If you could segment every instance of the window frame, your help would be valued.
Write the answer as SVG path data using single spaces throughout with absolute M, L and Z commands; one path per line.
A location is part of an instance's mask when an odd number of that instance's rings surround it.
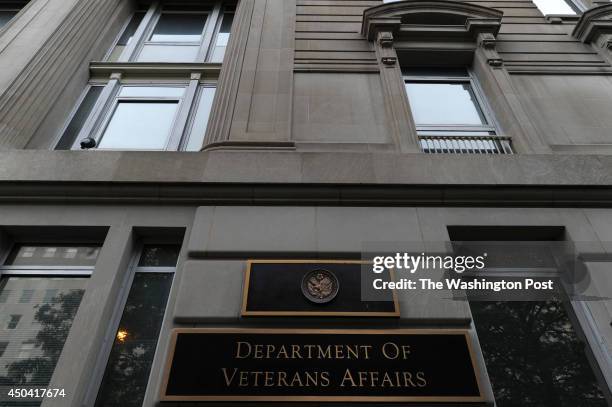
M 579 340 L 583 341 L 585 356 L 588 362 L 599 385 L 610 385 L 603 372 L 602 360 L 597 357 L 597 352 L 603 350 L 592 345 L 596 343 L 602 347 L 604 346 L 597 336 L 600 332 L 599 328 L 591 311 L 584 301 L 574 299 L 562 298 L 557 300 L 565 311 L 573 329 Z M 488 267 L 478 272 L 466 271 L 464 277 L 476 277 L 541 278 L 547 278 L 554 279 L 559 277 L 558 269 L 564 266 L 560 265 L 556 267 Z M 557 279 L 564 295 L 568 294 L 568 288 L 562 279 Z M 471 319 L 471 327 L 476 333 L 476 324 L 472 315 L 472 310 L 467 300 Z M 606 395 L 606 389 L 602 387 L 603 394 Z M 603 353 L 609 357 L 608 353 L 604 351 Z
M 465 125 L 457 124 L 453 125 L 439 124 L 419 124 L 415 123 L 417 134 L 428 131 L 441 133 L 448 132 L 452 134 L 452 132 L 458 132 L 471 131 L 484 133 L 488 132 L 488 136 L 495 136 L 499 135 L 498 126 L 484 95 L 473 75 L 470 69 L 466 69 L 466 75 L 434 75 L 430 76 L 424 75 L 409 75 L 402 73 L 403 82 L 405 87 L 409 83 L 439 83 L 443 84 L 452 83 L 466 83 L 470 85 L 470 90 L 477 104 L 476 107 L 482 115 L 486 123 L 480 126 L 476 125 Z M 410 106 L 410 98 L 406 90 L 406 97 Z
M 69 111 L 66 119 L 60 128 L 52 144 L 54 150 L 57 150 L 69 126 L 87 97 L 87 96 L 92 88 L 97 87 L 104 89 L 105 84 L 97 82 L 89 82 L 86 86 L 82 93 L 79 96 L 71 110 Z M 97 102 L 94 102 L 89 113 L 85 119 L 81 128 L 85 127 L 85 123 L 93 113 Z M 69 149 L 74 149 L 77 141 L 81 135 L 81 131 L 80 130 L 74 141 Z M 98 101 L 102 95 L 101 94 L 98 97 Z
M 144 267 L 138 265 L 143 252 L 146 245 L 167 244 L 167 242 L 162 243 L 146 241 L 141 241 L 136 245 L 133 256 L 130 260 L 127 272 L 119 292 L 115 299 L 115 307 L 109 321 L 104 337 L 104 342 L 100 348 L 98 354 L 94 367 L 91 379 L 85 393 L 84 400 L 84 405 L 95 405 L 113 347 L 115 337 L 117 333 L 133 283 L 137 273 L 166 274 L 172 274 L 172 279 L 161 325 L 160 334 L 163 332 L 164 323 L 168 315 L 170 298 L 175 287 L 178 266 L 183 248 L 183 242 L 177 243 L 180 247 L 176 265 L 173 267 Z M 163 352 L 157 344 L 156 346 L 153 361 L 158 357 L 158 352 Z M 150 384 L 152 375 L 150 371 L 145 390 L 145 395 Z
M 108 151 L 166 151 L 176 149 L 174 148 L 173 136 L 175 132 L 175 128 L 181 112 L 185 103 L 185 98 L 188 87 L 184 84 L 157 83 L 153 85 L 149 84 L 144 85 L 136 83 L 126 83 L 120 85 L 115 91 L 111 97 L 110 103 L 104 111 L 100 113 L 100 123 L 94 131 L 89 137 L 93 137 L 98 145 L 102 139 L 118 108 L 120 103 L 150 103 L 177 102 L 176 112 L 174 115 L 167 140 L 164 148 L 160 150 L 146 149 L 133 149 L 105 148 L 99 150 Z M 183 94 L 179 97 L 153 96 L 119 96 L 122 90 L 130 87 L 172 88 L 183 88 Z M 75 142 L 80 150 L 81 133 Z
M 88 290 L 87 286 L 96 266 L 49 266 L 39 265 L 17 266 L 5 264 L 15 246 L 24 245 L 63 245 L 67 243 L 63 241 L 57 242 L 20 241 L 11 243 L 7 249 L 0 251 L 0 280 L 4 278 L 19 277 L 25 277 L 52 278 L 56 277 L 73 278 L 87 278 L 88 281 L 83 288 L 85 296 Z M 96 241 L 90 241 L 86 239 L 78 244 L 70 242 L 69 244 L 74 244 L 75 246 L 89 244 L 91 245 L 96 244 L 101 250 L 103 246 L 102 242 Z M 80 302 L 75 314 L 75 320 L 80 310 Z M 52 376 L 56 374 L 57 364 L 52 372 Z M 72 328 L 72 324 L 67 335 L 66 340 L 70 334 Z M 14 329 L 19 329 L 20 320 Z M 64 342 L 62 349 L 62 354 L 64 351 L 64 347 L 66 343 Z M 4 352 L 7 352 L 5 347 Z
M 93 138 L 96 142 L 96 147 L 87 150 L 94 151 L 174 151 L 186 152 L 185 148 L 188 144 L 196 114 L 199 96 L 204 88 L 217 88 L 218 81 L 205 79 L 193 75 L 190 80 L 165 80 L 158 82 L 154 80 L 141 80 L 137 79 L 121 81 L 117 79 L 112 79 L 107 82 L 91 81 L 79 99 L 80 103 L 73 108 L 54 144 L 54 149 L 58 146 L 64 133 L 92 87 L 97 86 L 104 87 L 97 101 L 91 109 L 72 145 L 70 150 L 82 150 L 80 143 L 85 138 Z M 118 105 L 123 100 L 161 101 L 168 100 L 179 100 L 176 113 L 171 128 L 171 132 L 165 148 L 161 150 L 139 149 L 98 149 L 97 145 L 100 141 Z M 124 87 L 145 87 L 160 88 L 164 87 L 185 88 L 181 97 L 131 97 L 119 96 L 121 91 Z
M 25 244 L 34 245 L 52 245 L 61 243 L 46 242 L 40 243 L 41 242 L 28 243 L 19 242 L 13 244 L 7 251 L 0 256 L 0 279 L 7 277 L 91 277 L 96 266 L 54 266 L 36 265 L 18 266 L 5 264 L 11 252 L 16 246 Z M 82 242 L 74 246 L 82 244 L 93 244 L 88 242 Z M 61 245 L 65 245 L 62 241 Z M 103 247 L 100 244 L 100 249 Z
M 230 4 L 222 0 L 209 1 L 205 4 L 210 5 L 210 11 L 185 10 L 164 10 L 164 2 L 160 0 L 156 0 L 145 10 L 147 11 L 135 9 L 130 15 L 128 20 L 123 25 L 121 30 L 110 48 L 106 54 L 104 60 L 108 61 L 119 41 L 124 31 L 128 26 L 135 13 L 140 11 L 145 13 L 133 36 L 131 41 L 120 54 L 116 62 L 142 62 L 137 60 L 146 45 L 189 46 L 198 46 L 195 61 L 176 61 L 176 63 L 212 63 L 210 59 L 213 53 L 213 49 L 223 20 L 225 10 Z M 161 17 L 164 13 L 171 14 L 197 14 L 206 15 L 206 21 L 203 28 L 200 41 L 194 42 L 151 41 L 150 38 L 155 28 Z M 149 61 L 145 63 L 156 63 L 159 61 Z M 235 6 L 232 2 L 231 6 Z

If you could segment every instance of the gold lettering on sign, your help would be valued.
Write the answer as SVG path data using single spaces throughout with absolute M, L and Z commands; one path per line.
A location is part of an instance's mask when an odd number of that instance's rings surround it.
M 370 359 L 370 354 L 372 349 L 372 345 L 340 344 L 328 345 L 296 344 L 280 345 L 278 346 L 270 344 L 254 344 L 249 342 L 237 341 L 236 348 L 235 359 L 248 359 L 250 358 L 258 360 L 273 359 L 290 359 L 294 360 L 301 359 L 331 359 L 335 360 L 346 359 L 356 360 L 357 359 Z M 395 356 L 386 358 L 393 359 L 399 357 L 400 353 L 405 360 L 409 354 L 409 346 L 405 345 L 399 347 L 392 343 L 384 344 L 391 347 L 387 350 L 391 355 L 398 354 Z
M 392 388 L 421 388 L 427 386 L 427 380 L 424 372 L 417 372 L 397 371 L 393 372 L 383 371 L 353 371 L 346 369 L 340 383 L 340 387 L 379 387 L 383 388 L 387 387 Z
M 373 353 L 372 345 L 344 344 L 317 345 L 313 344 L 282 344 L 278 345 L 255 343 L 244 341 L 236 341 L 234 359 L 239 360 L 249 359 L 258 360 L 298 360 L 302 359 L 335 360 L 369 360 Z M 307 370 L 301 370 L 289 372 L 282 370 L 260 371 L 241 370 L 237 368 L 221 368 L 226 387 L 251 387 L 328 387 L 332 385 L 332 377 L 329 371 Z M 421 371 L 394 371 L 364 370 L 360 371 L 347 368 L 335 384 L 341 387 L 372 388 L 421 388 L 426 387 L 428 383 L 425 373 Z M 412 353 L 411 346 L 392 342 L 385 342 L 375 352 L 384 360 L 408 360 Z

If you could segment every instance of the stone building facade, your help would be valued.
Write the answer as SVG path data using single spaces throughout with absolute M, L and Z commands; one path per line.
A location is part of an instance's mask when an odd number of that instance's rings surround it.
M 133 406 L 182 405 L 180 401 L 161 402 L 172 331 L 177 328 L 417 328 L 466 330 L 476 359 L 475 371 L 481 383 L 482 405 L 516 405 L 603 406 L 612 403 L 612 292 L 612 114 L 612 3 L 587 0 L 407 0 L 389 3 L 376 0 L 155 0 L 33 0 L 0 2 L 0 324 L 0 405 L 85 406 Z M 521 367 L 535 360 L 539 389 L 516 390 L 491 359 L 486 308 L 480 307 L 481 327 L 474 305 L 451 299 L 448 293 L 421 295 L 399 293 L 399 316 L 391 319 L 328 317 L 245 317 L 241 310 L 247 260 L 359 260 L 367 242 L 410 242 L 435 251 L 444 250 L 444 242 L 461 241 L 556 241 L 571 244 L 588 280 L 586 289 L 595 300 L 539 304 L 529 311 L 558 313 L 566 348 L 546 348 L 558 340 L 535 336 L 550 370 L 539 372 L 536 355 L 515 354 Z M 5 395 L 10 389 L 34 386 L 64 390 L 65 396 L 23 401 Z M 500 329 L 516 335 L 518 327 L 504 325 L 516 309 L 495 311 Z M 565 382 L 555 373 L 556 363 L 578 366 Z

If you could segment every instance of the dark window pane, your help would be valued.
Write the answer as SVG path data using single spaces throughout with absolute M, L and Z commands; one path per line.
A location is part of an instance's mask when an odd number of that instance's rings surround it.
M 144 16 L 144 13 L 137 12 L 134 15 L 128 25 L 125 29 L 117 44 L 124 46 L 129 44 L 142 20 Z
M 104 406 L 141 407 L 145 393 L 146 388 L 170 289 L 174 273 L 136 273 L 119 326 L 95 405 L 99 407 Z
M 14 295 L 8 297 L 8 301 L 0 305 L 0 314 L 6 325 L 0 329 L 0 343 L 4 349 L 0 354 L 0 406 L 40 406 L 41 400 L 24 399 L 17 401 L 7 396 L 9 388 L 44 387 L 48 385 L 54 371 L 82 298 L 87 281 L 87 278 L 59 278 L 8 277 L 0 279 L 0 294 L 8 290 L 15 293 L 29 291 L 40 293 L 50 289 L 56 290 L 56 295 L 47 303 L 42 302 L 43 295 L 35 295 L 29 303 L 19 302 L 20 296 Z
M 146 13 L 140 12 L 136 12 L 133 16 L 125 29 L 122 34 L 117 43 L 108 57 L 108 61 L 114 62 L 118 61 L 121 55 L 127 46 L 131 41 L 143 18 Z
M 87 93 L 63 134 L 56 148 L 59 150 L 67 150 L 71 149 L 83 126 L 95 104 L 96 103 L 103 88 L 102 86 L 92 86 Z
M 95 246 L 51 246 L 29 245 L 20 245 L 13 249 L 8 259 L 6 264 L 18 266 L 94 266 L 96 262 L 99 252 L 99 247 Z
M 6 326 L 6 329 L 11 330 L 16 329 L 21 319 L 22 315 L 16 314 L 18 315 L 10 315 L 9 318 L 8 322 Z
M 201 37 L 206 20 L 206 15 L 202 14 L 197 14 L 163 13 L 160 17 L 151 36 L 150 40 L 156 42 L 199 42 Z
M 180 249 L 180 245 L 145 245 L 138 264 L 139 267 L 175 267 L 176 265 Z
M 17 10 L 1 10 L 0 8 L 0 28 L 1 28 L 9 22 L 18 12 Z
M 439 67 L 402 67 L 402 74 L 406 76 L 425 77 L 437 77 L 442 78 L 446 77 L 459 78 L 469 78 L 469 74 L 466 68 L 456 67 L 441 68 Z
M 579 341 L 561 302 L 553 301 L 541 302 L 474 302 L 470 304 L 474 320 L 498 407 L 541 406 L 568 407 L 603 407 L 607 406 L 585 354 L 584 344 Z

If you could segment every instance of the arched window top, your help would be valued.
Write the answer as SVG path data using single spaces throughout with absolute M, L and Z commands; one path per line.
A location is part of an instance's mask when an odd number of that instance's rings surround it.
M 577 23 L 573 31 L 573 36 L 586 43 L 594 41 L 601 34 L 612 34 L 612 3 L 592 8 L 584 12 Z
M 362 27 L 362 34 L 372 41 L 378 32 L 389 31 L 399 34 L 403 27 L 422 27 L 432 34 L 437 31 L 449 33 L 464 33 L 489 32 L 496 35 L 499 29 L 503 12 L 487 7 L 450 0 L 406 0 L 397 2 L 388 3 L 365 10 Z

